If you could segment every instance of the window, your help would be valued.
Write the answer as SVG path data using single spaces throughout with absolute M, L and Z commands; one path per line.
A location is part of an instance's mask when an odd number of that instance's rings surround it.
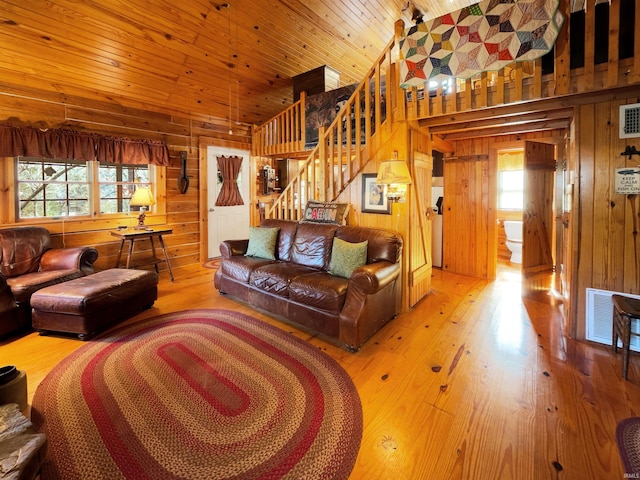
M 134 165 L 112 164 L 100 163 L 98 177 L 99 181 L 100 199 L 100 213 L 104 214 L 113 213 L 125 213 L 129 211 L 129 200 L 132 196 L 136 185 L 150 185 L 149 173 L 150 167 L 147 165 Z
M 524 204 L 524 170 L 505 170 L 499 172 L 499 189 L 498 208 L 502 210 L 523 210 Z
M 16 164 L 16 180 L 18 196 L 17 219 L 45 218 L 53 218 L 73 216 L 96 216 L 129 212 L 129 201 L 137 184 L 148 185 L 153 174 L 153 165 L 129 165 L 92 162 L 79 162 L 74 160 L 18 157 Z

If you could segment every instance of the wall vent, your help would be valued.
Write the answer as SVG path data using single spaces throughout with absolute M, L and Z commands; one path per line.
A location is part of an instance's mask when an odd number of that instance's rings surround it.
M 591 288 L 586 288 L 586 339 L 592 341 L 608 345 L 612 345 L 612 323 L 613 307 L 611 297 L 614 294 L 619 294 L 634 298 L 640 299 L 640 295 L 635 295 Z M 640 352 L 640 337 L 635 336 L 631 336 L 630 349 L 633 351 Z M 640 321 L 635 320 L 632 329 L 638 332 L 640 325 Z
M 640 104 L 632 104 L 628 105 L 620 105 L 620 115 L 619 126 L 620 124 L 619 138 L 629 138 L 640 137 Z

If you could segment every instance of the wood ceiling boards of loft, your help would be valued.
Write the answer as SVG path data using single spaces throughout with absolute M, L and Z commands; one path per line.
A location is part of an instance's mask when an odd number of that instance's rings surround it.
M 229 0 L 225 2 L 202 0 L 168 1 L 130 0 L 126 2 L 103 0 L 4 0 L 0 5 L 0 43 L 3 47 L 0 62 L 0 83 L 6 87 L 16 86 L 50 93 L 54 101 L 70 104 L 76 98 L 113 103 L 124 108 L 137 108 L 169 114 L 184 112 L 258 125 L 292 103 L 292 77 L 326 64 L 340 73 L 342 86 L 359 82 L 394 35 L 394 21 L 401 19 L 410 25 L 413 11 L 418 10 L 428 19 L 462 7 L 462 0 L 447 2 L 428 0 L 410 3 L 405 0 L 320 0 L 309 2 L 301 0 Z

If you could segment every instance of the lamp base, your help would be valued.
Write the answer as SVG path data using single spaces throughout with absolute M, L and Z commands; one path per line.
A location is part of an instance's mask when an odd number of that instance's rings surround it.
M 146 215 L 144 206 L 143 208 L 142 206 L 139 214 L 138 217 L 138 223 L 139 224 L 134 227 L 133 226 L 134 230 L 146 230 L 147 228 L 144 223 Z

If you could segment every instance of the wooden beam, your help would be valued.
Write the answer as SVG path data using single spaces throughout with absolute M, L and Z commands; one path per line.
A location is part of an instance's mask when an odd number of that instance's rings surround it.
M 511 134 L 520 134 L 532 132 L 557 129 L 568 128 L 570 124 L 570 119 L 563 118 L 555 120 L 546 120 L 516 125 L 496 127 L 491 127 L 483 129 L 462 131 L 445 135 L 444 138 L 449 141 L 471 138 L 487 137 Z

